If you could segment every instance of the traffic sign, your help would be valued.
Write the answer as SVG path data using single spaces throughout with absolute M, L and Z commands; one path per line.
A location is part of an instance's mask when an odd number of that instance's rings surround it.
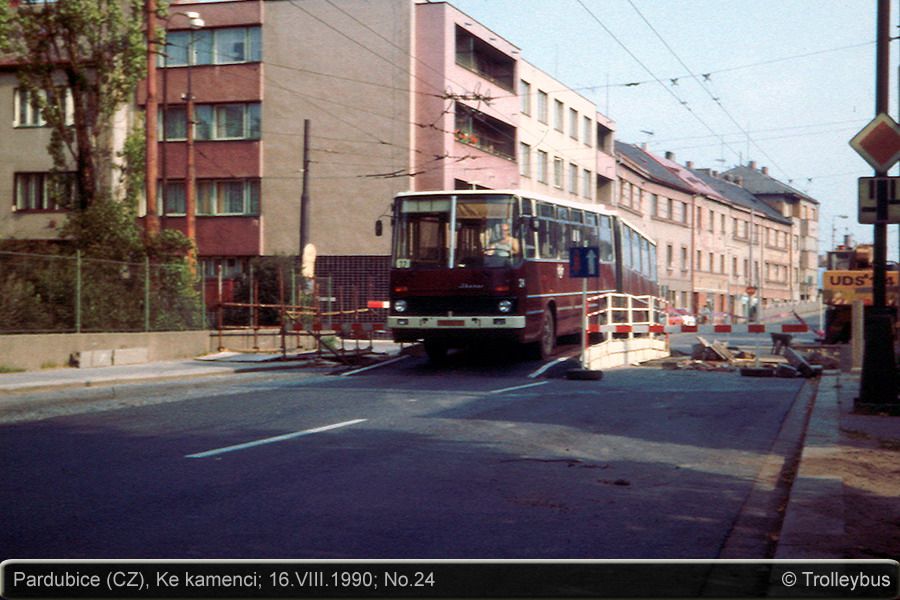
M 887 113 L 880 113 L 855 136 L 850 140 L 850 144 L 876 171 L 885 172 L 900 159 L 900 127 Z
M 900 187 L 900 177 L 863 177 L 858 179 L 859 193 L 859 204 L 858 221 L 862 224 L 874 224 L 876 220 L 877 202 L 878 195 L 877 191 L 879 185 L 886 185 L 886 197 L 888 208 L 888 223 L 900 223 L 900 195 L 898 191 Z
M 595 277 L 599 276 L 599 248 L 595 247 L 572 247 L 569 253 L 569 270 L 570 278 L 582 278 Z

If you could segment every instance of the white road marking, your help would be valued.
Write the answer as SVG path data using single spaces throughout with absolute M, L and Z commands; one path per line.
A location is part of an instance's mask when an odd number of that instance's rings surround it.
M 249 448 L 266 444 L 275 443 L 308 435 L 335 429 L 364 422 L 368 419 L 357 419 L 349 421 L 282 435 L 206 451 L 184 456 L 187 458 L 205 458 L 217 455 Z
M 544 365 L 540 368 L 527 376 L 530 378 L 536 378 L 540 376 L 549 369 L 554 366 L 562 362 L 570 359 L 570 356 L 565 356 L 559 358 Z
M 529 388 L 545 385 L 550 381 L 543 381 L 540 382 L 511 387 L 495 390 L 488 392 L 488 394 L 493 395 Z
M 409 358 L 409 355 L 403 355 L 396 358 L 364 367 L 343 373 L 340 376 L 344 377 L 357 374 L 368 370 L 377 368 L 389 365 Z

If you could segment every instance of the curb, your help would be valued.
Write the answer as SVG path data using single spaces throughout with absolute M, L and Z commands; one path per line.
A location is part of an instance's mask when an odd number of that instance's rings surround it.
M 839 374 L 829 373 L 822 376 L 803 443 L 803 448 L 797 473 L 792 485 L 775 557 L 779 559 L 843 558 L 842 542 L 845 531 L 845 510 L 843 494 L 843 480 L 838 477 L 817 475 L 814 463 L 839 451 L 840 422 L 839 395 Z

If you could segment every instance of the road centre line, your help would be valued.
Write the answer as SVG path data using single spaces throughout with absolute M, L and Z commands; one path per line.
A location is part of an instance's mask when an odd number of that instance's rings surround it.
M 541 382 L 534 383 L 511 387 L 495 390 L 486 393 L 490 395 L 494 395 L 512 391 L 541 386 L 546 385 L 550 381 L 543 381 Z
M 367 421 L 367 419 L 358 419 L 325 426 L 257 440 L 240 444 L 229 446 L 189 455 L 185 455 L 185 458 L 205 458 L 209 457 L 262 445 L 284 441 L 316 433 L 327 431 L 360 423 Z

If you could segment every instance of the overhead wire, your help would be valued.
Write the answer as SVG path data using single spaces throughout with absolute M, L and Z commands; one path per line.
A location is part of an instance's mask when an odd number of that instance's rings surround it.
M 781 171 L 784 175 L 789 177 L 788 173 L 756 142 L 727 109 L 722 102 L 721 98 L 714 95 L 695 73 L 691 69 L 681 57 L 659 32 L 640 10 L 636 5 L 633 0 L 628 0 L 632 8 L 656 36 L 676 60 L 687 70 L 690 75 L 718 106 L 729 119 L 741 132 L 767 159 L 774 167 Z M 720 137 L 721 144 L 730 146 L 724 141 L 724 137 Z

